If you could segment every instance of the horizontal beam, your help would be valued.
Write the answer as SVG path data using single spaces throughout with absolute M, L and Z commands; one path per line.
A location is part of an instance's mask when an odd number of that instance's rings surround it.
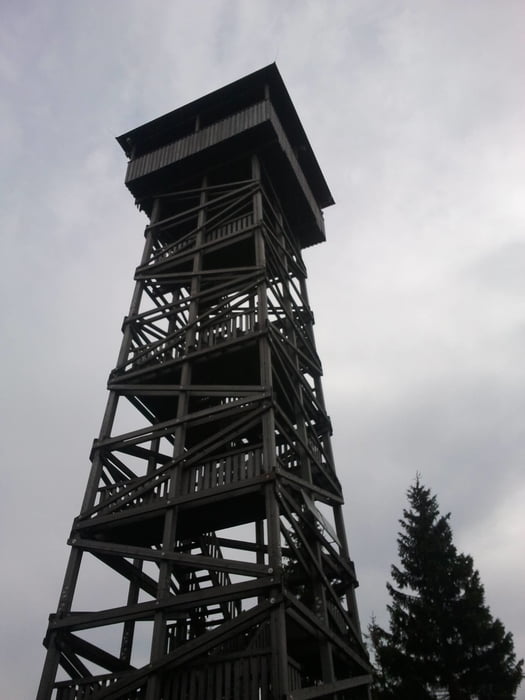
M 256 392 L 267 393 L 267 387 L 260 385 L 244 385 L 240 388 L 233 385 L 192 385 L 170 384 L 132 384 L 112 382 L 108 386 L 111 390 L 124 395 L 130 394 L 139 396 L 172 395 L 180 393 L 183 394 L 187 393 L 196 396 L 206 396 L 215 395 L 228 397 L 232 396 L 245 397 Z
M 262 595 L 269 588 L 275 585 L 275 580 L 271 577 L 254 581 L 246 582 L 220 587 L 215 587 L 172 596 L 168 598 L 129 605 L 98 611 L 77 613 L 73 612 L 65 617 L 53 619 L 50 624 L 50 628 L 55 630 L 66 629 L 70 631 L 95 628 L 115 624 L 120 624 L 129 620 L 136 621 L 152 620 L 157 612 L 163 612 L 169 617 L 177 617 L 177 613 L 186 615 L 191 608 L 217 604 Z
M 94 540 L 85 540 L 77 537 L 73 545 L 94 553 L 104 553 L 114 556 L 130 557 L 143 560 L 156 562 L 169 561 L 186 569 L 220 571 L 247 576 L 265 576 L 270 573 L 267 566 L 259 564 L 216 557 L 189 554 L 178 552 L 170 552 L 141 547 Z

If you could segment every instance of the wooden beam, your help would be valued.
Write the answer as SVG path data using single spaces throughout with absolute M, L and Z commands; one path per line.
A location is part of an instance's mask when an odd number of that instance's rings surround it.
M 68 632 L 64 632 L 60 636 L 62 643 L 67 642 L 67 646 L 82 657 L 112 672 L 128 671 L 134 667 L 97 646 Z
M 98 551 L 92 551 L 93 555 L 105 564 L 130 581 L 135 583 L 148 594 L 155 598 L 157 589 L 157 583 L 154 579 L 138 569 L 125 559 Z
M 75 545 L 93 553 L 105 552 L 112 555 L 124 557 L 131 557 L 152 562 L 170 561 L 184 569 L 207 570 L 222 571 L 247 576 L 263 577 L 269 574 L 268 567 L 263 565 L 244 561 L 239 561 L 223 558 L 177 552 L 168 552 L 145 547 L 140 547 L 80 538 L 76 538 Z
M 228 601 L 255 597 L 262 594 L 275 584 L 275 580 L 272 576 L 259 580 L 232 584 L 221 587 L 213 587 L 203 590 L 198 590 L 187 593 L 180 593 L 165 599 L 160 599 L 98 611 L 77 613 L 73 611 L 65 617 L 53 619 L 50 629 L 75 631 L 122 623 L 128 620 L 142 621 L 147 620 L 152 620 L 155 614 L 161 611 L 165 612 L 168 619 L 180 618 L 181 613 L 185 619 L 190 609 L 217 604 Z

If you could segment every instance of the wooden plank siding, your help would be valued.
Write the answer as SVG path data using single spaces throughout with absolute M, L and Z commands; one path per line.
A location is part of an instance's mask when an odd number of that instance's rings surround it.
M 126 184 L 162 168 L 184 159 L 257 126 L 271 119 L 271 106 L 268 101 L 263 101 L 211 125 L 134 159 L 129 162 L 126 175 Z

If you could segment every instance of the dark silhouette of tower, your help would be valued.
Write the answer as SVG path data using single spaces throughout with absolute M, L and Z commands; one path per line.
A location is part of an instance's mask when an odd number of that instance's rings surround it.
M 91 472 L 80 513 L 72 525 L 70 558 L 57 613 L 51 616 L 45 642 L 47 654 L 37 699 L 270 700 L 321 698 L 367 698 L 370 668 L 361 636 L 354 592 L 357 582 L 348 552 L 342 515 L 343 495 L 334 468 L 330 442 L 331 429 L 321 390 L 321 366 L 315 347 L 301 249 L 325 240 L 321 209 L 334 202 L 275 64 L 263 69 L 119 137 L 129 161 L 125 183 L 148 218 L 143 255 L 135 274 L 135 286 L 116 367 L 109 376 L 109 396 L 99 438 L 93 443 Z M 99 567 L 91 585 L 77 604 L 83 571 L 95 562 Z

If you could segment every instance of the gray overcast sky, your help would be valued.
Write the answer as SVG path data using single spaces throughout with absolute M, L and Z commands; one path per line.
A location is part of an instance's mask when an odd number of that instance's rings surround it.
M 363 627 L 373 613 L 384 622 L 387 580 L 406 491 L 418 470 L 445 512 L 450 511 L 457 546 L 475 557 L 492 611 L 514 634 L 518 655 L 525 656 L 525 513 L 524 433 L 525 375 L 525 176 L 524 5 L 522 0 L 285 0 L 113 1 L 4 0 L 0 13 L 1 283 L 2 422 L 2 478 L 0 521 L 2 544 L 0 687 L 2 698 L 25 700 L 34 695 L 44 657 L 41 645 L 49 614 L 55 608 L 67 558 L 66 540 L 86 483 L 90 445 L 103 415 L 106 379 L 115 362 L 146 223 L 123 184 L 126 161 L 113 137 L 276 60 L 338 205 L 325 212 L 328 242 L 306 252 L 319 352 L 325 369 L 325 395 L 332 419 L 338 473 L 344 485 L 350 546 L 361 583 L 358 598 Z

